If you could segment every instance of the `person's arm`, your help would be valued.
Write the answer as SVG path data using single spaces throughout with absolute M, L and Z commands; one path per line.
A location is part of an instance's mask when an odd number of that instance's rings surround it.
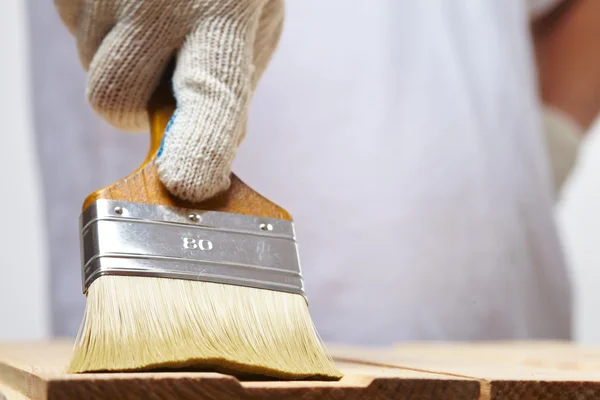
M 593 124 L 600 109 L 600 0 L 536 0 L 538 7 L 537 17 L 532 24 L 532 32 L 539 83 L 540 97 L 543 107 L 543 124 L 556 192 L 560 192 L 564 183 L 570 175 L 576 163 L 581 142 Z
M 564 112 L 581 127 L 583 132 L 587 132 L 593 123 L 600 109 L 600 0 L 567 0 L 561 2 L 556 8 L 533 23 L 533 32 L 541 98 L 544 104 Z

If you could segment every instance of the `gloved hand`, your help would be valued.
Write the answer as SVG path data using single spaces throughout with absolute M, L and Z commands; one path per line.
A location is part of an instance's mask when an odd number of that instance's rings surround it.
M 232 163 L 238 146 L 244 135 L 248 103 L 278 43 L 283 23 L 283 0 L 54 0 L 64 24 L 76 38 L 80 59 L 88 74 L 86 96 L 96 112 L 117 128 L 127 131 L 148 130 L 147 104 L 171 57 L 177 52 L 177 61 L 173 79 L 173 88 L 178 108 L 169 124 L 157 161 L 159 177 L 171 193 L 185 200 L 196 202 L 204 200 L 228 188 Z

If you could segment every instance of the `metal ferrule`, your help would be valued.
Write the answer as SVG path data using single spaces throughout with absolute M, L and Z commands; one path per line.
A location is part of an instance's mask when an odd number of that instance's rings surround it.
M 304 295 L 304 290 L 293 224 L 289 221 L 222 212 L 195 210 L 101 199 L 96 201 L 81 214 L 80 220 L 83 290 L 85 294 L 93 281 L 103 275 L 124 275 L 195 280 L 281 291 Z

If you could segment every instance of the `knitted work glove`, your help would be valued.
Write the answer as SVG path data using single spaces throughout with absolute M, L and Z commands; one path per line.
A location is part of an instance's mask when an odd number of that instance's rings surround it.
M 283 19 L 283 0 L 54 0 L 62 20 L 76 39 L 80 59 L 88 74 L 86 94 L 95 111 L 115 127 L 125 131 L 148 130 L 147 104 L 171 58 L 176 52 L 177 61 L 173 79 L 173 86 L 177 107 L 156 160 L 160 178 L 171 193 L 185 200 L 196 202 L 204 200 L 228 188 L 232 162 L 237 148 L 244 135 L 248 104 L 259 80 L 269 61 L 280 37 Z

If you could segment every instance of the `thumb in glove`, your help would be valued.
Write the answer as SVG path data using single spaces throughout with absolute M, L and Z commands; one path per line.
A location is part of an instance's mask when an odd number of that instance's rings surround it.
M 239 143 L 245 133 L 245 124 L 248 104 L 258 80 L 264 71 L 275 47 L 281 31 L 282 16 L 280 2 L 273 2 L 262 11 L 254 38 L 251 27 L 244 29 L 219 26 L 196 30 L 187 40 L 179 54 L 173 79 L 177 108 L 167 127 L 157 161 L 159 177 L 170 191 L 179 197 L 191 201 L 201 201 L 229 188 L 231 167 Z

